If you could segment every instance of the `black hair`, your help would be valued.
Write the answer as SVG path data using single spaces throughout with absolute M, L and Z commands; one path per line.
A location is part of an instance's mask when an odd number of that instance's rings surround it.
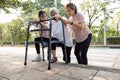
M 40 12 L 39 10 L 38 17 L 40 17 L 42 15 L 46 14 L 47 16 L 46 12 L 41 10 Z
M 72 3 L 68 3 L 66 6 L 67 9 L 68 7 L 75 11 L 75 14 L 77 14 L 77 9 L 76 5 Z

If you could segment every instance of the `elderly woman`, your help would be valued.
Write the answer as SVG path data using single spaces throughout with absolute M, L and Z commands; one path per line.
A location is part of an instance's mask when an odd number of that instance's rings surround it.
M 52 44 L 52 51 L 51 51 L 53 56 L 51 60 L 51 62 L 56 62 L 57 61 L 56 52 L 56 45 L 58 45 L 62 47 L 63 55 L 63 60 L 65 61 L 66 56 L 65 58 L 64 44 L 66 46 L 67 60 L 69 64 L 71 60 L 70 54 L 71 56 L 71 51 L 73 43 L 72 42 L 72 38 L 70 32 L 68 31 L 69 29 L 68 30 L 69 27 L 64 25 L 64 28 L 65 32 L 64 30 L 65 34 L 65 38 L 66 44 L 60 43 L 62 44 Z M 57 39 L 55 40 L 62 41 L 63 41 L 63 35 L 62 22 L 60 20 L 58 21 L 53 20 L 52 23 L 52 37 L 55 38 Z M 57 14 L 59 14 L 59 12 L 56 8 L 51 8 L 50 13 L 50 14 L 52 17 L 56 15 Z

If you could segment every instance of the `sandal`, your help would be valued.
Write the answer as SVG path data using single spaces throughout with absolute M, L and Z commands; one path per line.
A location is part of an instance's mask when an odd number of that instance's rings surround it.
M 50 62 L 52 63 L 57 62 L 57 57 L 53 57 Z

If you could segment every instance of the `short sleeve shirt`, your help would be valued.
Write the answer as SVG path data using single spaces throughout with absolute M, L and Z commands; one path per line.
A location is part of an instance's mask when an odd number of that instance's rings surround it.
M 47 31 L 43 31 L 42 36 L 46 38 L 49 38 L 49 32 Z M 39 23 L 37 26 L 38 29 L 41 29 L 41 25 Z M 50 24 L 48 23 L 48 21 L 46 25 Z
M 72 29 L 75 35 L 75 38 L 77 42 L 81 42 L 87 39 L 88 35 L 92 33 L 91 32 L 88 26 L 86 25 L 85 24 L 84 29 L 80 30 L 82 29 L 79 29 L 73 25 L 72 24 Z M 80 24 L 81 23 L 85 23 L 85 20 L 83 15 L 79 13 L 78 13 L 74 15 L 76 16 L 71 20 L 74 22 L 76 22 Z

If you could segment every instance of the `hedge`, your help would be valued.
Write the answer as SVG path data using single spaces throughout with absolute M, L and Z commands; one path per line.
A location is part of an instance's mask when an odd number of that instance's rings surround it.
M 107 38 L 107 43 L 110 44 L 120 44 L 120 37 L 116 36 L 112 36 L 112 37 Z

